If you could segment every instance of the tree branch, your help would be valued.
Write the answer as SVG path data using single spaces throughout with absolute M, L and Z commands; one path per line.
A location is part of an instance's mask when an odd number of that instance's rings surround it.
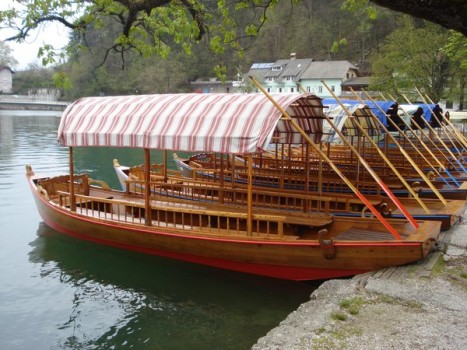
M 438 0 L 434 1 L 418 0 L 369 0 L 374 4 L 399 12 L 401 12 L 436 23 L 444 27 L 458 31 L 467 36 L 467 1 L 463 0 Z

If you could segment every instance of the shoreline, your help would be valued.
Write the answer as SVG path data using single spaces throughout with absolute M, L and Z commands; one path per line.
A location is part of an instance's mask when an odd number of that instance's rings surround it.
M 301 305 L 276 327 L 270 331 L 253 345 L 252 350 L 353 349 L 463 349 L 467 343 L 467 226 L 462 220 L 448 231 L 442 232 L 436 248 L 425 259 L 413 264 L 385 269 L 356 276 L 351 279 L 332 280 L 326 281 L 312 293 L 309 300 Z

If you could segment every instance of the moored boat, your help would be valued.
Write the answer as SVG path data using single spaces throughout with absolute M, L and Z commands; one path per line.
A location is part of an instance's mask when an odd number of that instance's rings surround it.
M 200 160 L 211 159 L 205 163 L 206 168 L 201 167 L 201 162 L 196 162 L 199 166 L 193 169 L 189 164 L 200 155 L 194 155 L 185 159 L 174 154 L 174 159 L 178 168 L 184 169 L 184 173 L 172 173 L 172 178 L 166 178 L 167 187 L 157 186 L 151 186 L 153 192 L 157 192 L 162 195 L 175 198 L 206 202 L 240 205 L 245 204 L 245 189 L 239 183 L 231 187 L 227 181 L 221 181 L 219 175 L 216 177 L 212 175 L 216 168 L 213 164 L 214 155 L 208 156 L 202 154 Z M 366 205 L 351 193 L 308 192 L 308 196 L 315 199 L 305 203 L 303 199 L 304 191 L 289 189 L 285 192 L 278 191 L 270 188 L 263 188 L 256 186 L 252 192 L 256 193 L 252 196 L 253 205 L 263 208 L 274 208 L 281 211 L 285 210 L 294 211 L 322 211 L 324 206 L 328 206 L 330 215 L 336 216 L 359 217 L 370 214 Z M 423 202 L 429 212 L 423 209 L 414 198 L 404 197 L 399 200 L 416 220 L 429 220 L 441 222 L 441 230 L 448 230 L 461 220 L 465 207 L 465 200 L 447 200 L 445 204 L 434 198 L 424 198 Z M 123 190 L 129 186 L 135 191 L 142 193 L 144 189 L 142 183 L 143 175 L 141 166 L 130 167 L 120 165 L 118 161 L 114 160 L 114 168 Z M 372 204 L 386 217 L 397 219 L 405 219 L 404 214 L 386 197 L 378 195 L 366 195 Z M 151 175 L 154 181 L 162 181 L 162 175 L 152 170 Z M 196 181 L 185 181 L 196 176 Z M 158 165 L 157 169 L 161 169 L 164 165 Z M 318 201 L 321 196 L 322 204 Z M 218 196 L 222 192 L 222 199 Z M 205 177 L 208 181 L 204 182 Z M 135 189 L 139 186 L 139 190 Z
M 110 189 L 102 182 L 92 180 L 85 174 L 75 174 L 72 148 L 101 146 L 138 148 L 144 151 L 145 164 L 143 186 L 147 189 L 151 188 L 150 149 L 248 155 L 266 150 L 272 139 L 290 143 L 305 142 L 315 143 L 308 135 L 319 141 L 322 108 L 320 99 L 311 94 L 274 96 L 281 108 L 287 111 L 288 118 L 262 94 L 186 94 L 83 98 L 70 105 L 62 116 L 58 134 L 59 142 L 70 149 L 70 174 L 52 177 L 36 175 L 29 166 L 26 173 L 38 209 L 45 223 L 61 233 L 103 244 L 247 273 L 294 280 L 324 279 L 354 274 L 416 261 L 426 256 L 435 243 L 440 231 L 440 222 L 432 221 L 397 220 L 383 217 L 369 201 L 365 202 L 375 217 L 339 218 L 328 215 L 326 211 L 299 216 L 289 212 L 277 213 L 253 206 L 251 181 L 246 181 L 246 205 L 239 208 L 224 205 L 190 201 L 159 195 L 149 190 L 138 193 Z M 157 186 L 167 188 L 175 185 L 164 182 L 168 176 L 163 169 Z M 361 200 L 367 200 L 357 191 Z M 295 127 L 299 132 L 290 132 Z

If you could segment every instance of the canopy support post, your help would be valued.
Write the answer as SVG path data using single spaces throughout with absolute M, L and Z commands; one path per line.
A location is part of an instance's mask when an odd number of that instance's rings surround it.
M 253 179 L 252 172 L 253 174 L 253 157 L 251 153 L 249 153 L 247 157 L 248 163 L 248 177 L 247 198 L 247 234 L 248 236 L 252 236 L 252 229 L 253 225 L 252 218 L 253 215 L 252 210 L 252 199 L 253 201 L 252 195 L 253 187 L 252 183 Z
M 70 183 L 70 210 L 73 212 L 77 211 L 76 210 L 76 200 L 74 186 L 74 166 L 73 151 L 73 147 L 69 147 L 69 163 Z
M 148 226 L 152 226 L 151 204 L 150 201 L 151 190 L 150 183 L 150 149 L 145 147 L 144 152 L 144 169 L 145 173 L 144 180 L 145 184 L 144 185 L 146 190 L 144 191 L 145 197 L 145 224 Z
M 168 154 L 167 150 L 164 150 L 163 159 L 163 171 L 164 183 L 167 183 L 168 179 L 168 169 L 167 171 L 168 165 Z

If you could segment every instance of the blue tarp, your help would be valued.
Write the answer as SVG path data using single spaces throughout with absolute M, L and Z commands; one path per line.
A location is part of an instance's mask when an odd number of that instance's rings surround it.
M 366 100 L 362 101 L 368 106 L 376 117 L 387 127 L 387 121 L 386 114 L 381 111 L 380 108 L 385 112 L 389 109 L 391 105 L 395 103 L 394 101 L 376 101 L 374 102 L 370 100 Z M 327 106 L 337 104 L 339 103 L 333 98 L 327 98 L 322 100 L 323 106 Z M 339 100 L 343 103 L 348 104 L 357 104 L 362 103 L 357 100 Z

